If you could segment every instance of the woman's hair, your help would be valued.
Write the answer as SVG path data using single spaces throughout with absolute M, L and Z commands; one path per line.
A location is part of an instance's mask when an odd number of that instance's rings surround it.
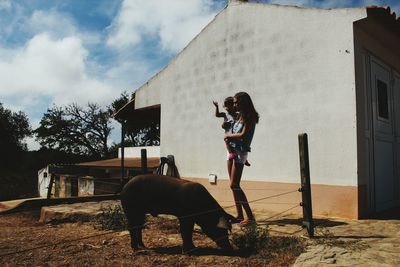
M 250 96 L 245 92 L 240 92 L 234 95 L 235 99 L 236 97 L 237 104 L 240 108 L 240 111 L 243 121 L 247 123 L 258 123 L 259 119 L 259 115 L 255 109 L 252 101 Z

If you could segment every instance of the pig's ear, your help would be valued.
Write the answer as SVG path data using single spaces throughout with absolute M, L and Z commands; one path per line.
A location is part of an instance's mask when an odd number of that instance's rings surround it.
M 220 216 L 217 226 L 219 228 L 221 228 L 229 230 L 231 229 L 231 224 L 226 220 L 224 216 Z

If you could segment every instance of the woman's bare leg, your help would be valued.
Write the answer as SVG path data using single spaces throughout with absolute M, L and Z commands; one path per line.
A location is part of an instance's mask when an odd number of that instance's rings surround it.
M 254 216 L 248 203 L 247 197 L 242 189 L 241 190 L 240 183 L 244 165 L 239 163 L 234 163 L 232 167 L 231 168 L 231 188 L 233 191 L 235 201 L 237 209 L 239 209 L 243 217 L 243 213 L 242 208 L 243 207 L 245 211 L 247 216 L 249 220 L 254 220 Z M 239 206 L 240 208 L 237 207 Z M 239 210 L 238 213 L 239 215 Z
M 244 218 L 243 213 L 242 206 L 239 201 L 239 200 L 236 199 L 235 189 L 232 186 L 233 180 L 232 176 L 233 172 L 233 160 L 227 160 L 227 166 L 230 180 L 231 188 L 232 190 L 235 203 L 237 212 L 237 219 L 242 219 Z

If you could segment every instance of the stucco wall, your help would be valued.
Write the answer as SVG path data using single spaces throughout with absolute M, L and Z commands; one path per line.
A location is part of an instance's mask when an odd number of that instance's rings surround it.
M 225 9 L 164 69 L 136 92 L 136 107 L 140 108 L 148 105 L 161 104 L 161 155 L 174 154 L 181 176 L 208 177 L 208 173 L 215 173 L 220 177 L 227 177 L 225 148 L 222 138 L 221 120 L 214 117 L 213 99 L 222 104 L 223 99 L 240 91 L 247 91 L 251 96 L 260 115 L 260 122 L 257 126 L 249 159 L 252 165 L 243 172 L 246 180 L 281 182 L 299 182 L 299 167 L 297 135 L 303 131 L 309 134 L 311 177 L 313 184 L 357 185 L 357 162 L 355 82 L 353 44 L 353 22 L 366 16 L 366 9 L 350 9 L 324 10 L 252 3 L 235 3 Z
M 128 147 L 124 148 L 124 157 L 129 158 L 140 158 L 141 156 L 141 151 L 142 149 L 146 149 L 146 155 L 148 158 L 151 157 L 156 157 L 156 158 L 160 157 L 160 147 L 158 146 L 143 146 L 139 147 Z M 119 148 L 118 151 L 118 158 L 121 158 L 121 148 Z

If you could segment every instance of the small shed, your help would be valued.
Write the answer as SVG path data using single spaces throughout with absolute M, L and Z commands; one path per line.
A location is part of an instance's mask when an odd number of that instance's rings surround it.
M 159 147 L 137 147 L 133 148 L 127 148 L 123 160 L 121 151 L 118 158 L 87 162 L 70 165 L 56 164 L 49 165 L 38 171 L 39 187 L 40 196 L 44 197 L 48 196 L 49 185 L 52 183 L 51 190 L 51 196 L 63 198 L 68 197 L 109 194 L 114 194 L 119 192 L 122 184 L 126 182 L 129 178 L 142 173 L 142 166 L 140 152 L 143 148 L 148 151 L 147 166 L 149 172 L 154 172 L 159 165 L 160 161 L 159 152 Z M 125 167 L 121 168 L 122 159 Z

